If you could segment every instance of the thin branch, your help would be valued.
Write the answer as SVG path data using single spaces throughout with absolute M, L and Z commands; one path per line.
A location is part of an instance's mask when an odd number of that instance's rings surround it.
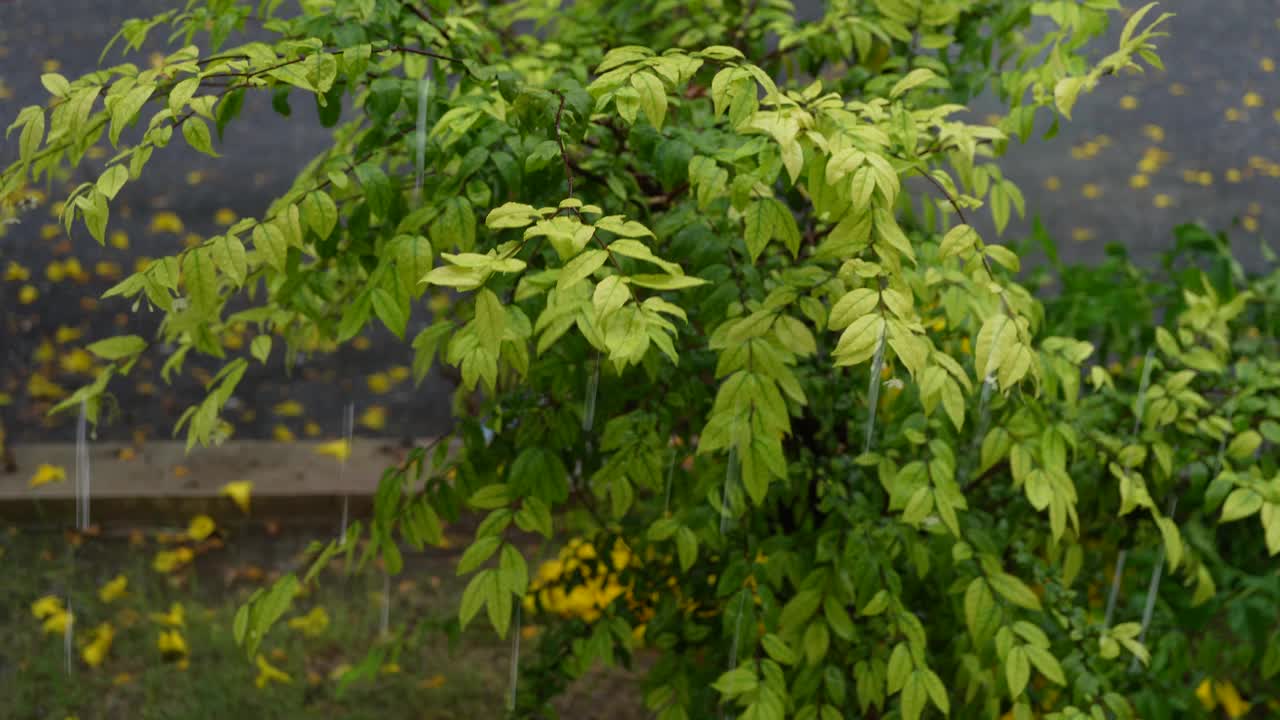
M 561 155 L 568 186 L 568 198 L 574 198 L 574 177 L 571 169 L 568 155 L 564 144 L 561 123 L 562 114 L 566 100 L 564 94 L 559 91 L 555 91 L 560 100 L 556 113 L 554 123 L 554 128 Z
M 936 187 L 944 196 L 955 210 L 961 222 L 966 225 L 970 225 L 968 221 L 954 196 L 948 191 L 944 185 L 929 173 L 913 165 L 916 171 Z M 989 260 L 983 252 L 978 254 L 989 278 L 994 280 L 995 276 Z M 1012 312 L 1002 291 L 999 296 L 1004 314 L 1011 316 Z
M 403 2 L 404 7 L 421 19 L 441 34 L 446 41 L 451 43 L 452 39 L 447 31 L 433 20 L 426 12 L 419 8 L 411 2 Z

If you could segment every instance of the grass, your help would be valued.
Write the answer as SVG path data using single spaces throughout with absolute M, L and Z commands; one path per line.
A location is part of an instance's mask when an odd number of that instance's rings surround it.
M 451 653 L 443 627 L 454 615 L 463 583 L 452 576 L 455 558 L 448 554 L 406 554 L 406 571 L 392 581 L 391 623 L 414 638 L 374 677 L 353 682 L 342 692 L 335 677 L 343 666 L 356 666 L 379 642 L 382 578 L 380 570 L 347 575 L 339 558 L 322 574 L 318 587 L 299 599 L 263 642 L 261 654 L 292 680 L 256 688 L 257 667 L 235 644 L 231 630 L 236 607 L 252 592 L 280 572 L 298 567 L 297 553 L 311 539 L 242 529 L 230 534 L 242 540 L 196 544 L 197 555 L 189 568 L 167 575 L 150 567 L 156 551 L 174 548 L 147 537 L 83 538 L 72 559 L 72 544 L 61 534 L 24 532 L 0 529 L 0 566 L 6 576 L 0 590 L 0 672 L 0 718 L 155 719 L 212 720 L 316 717 L 380 720 L 502 717 L 508 685 L 510 643 L 497 639 L 484 623 L 476 623 Z M 643 716 L 619 709 L 616 673 L 589 676 L 563 701 L 563 717 L 624 719 Z M 76 656 L 71 674 L 66 671 L 62 633 L 45 633 L 30 607 L 42 595 L 65 597 L 68 585 L 75 615 Z M 156 643 L 164 627 L 152 614 L 167 612 L 176 602 L 184 606 L 183 634 L 190 650 L 187 666 L 163 659 Z M 99 667 L 89 667 L 80 657 L 79 648 L 92 637 L 94 627 L 108 621 L 116 632 L 109 653 Z M 327 630 L 310 638 L 284 623 L 322 605 L 331 617 Z M 128 594 L 107 604 L 97 596 L 102 585 L 121 574 L 128 579 Z

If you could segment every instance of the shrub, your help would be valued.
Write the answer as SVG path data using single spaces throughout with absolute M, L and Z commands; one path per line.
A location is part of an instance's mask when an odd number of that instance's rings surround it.
M 266 359 L 281 339 L 288 353 L 332 349 L 377 322 L 410 344 L 419 381 L 438 359 L 461 374 L 454 439 L 386 471 L 368 526 L 353 528 L 394 574 L 402 567 L 400 541 L 421 549 L 468 508 L 485 512 L 457 570 L 472 577 L 460 601 L 462 626 L 483 612 L 500 636 L 512 631 L 532 582 L 521 540 L 566 529 L 628 561 L 592 557 L 556 581 L 588 586 L 572 607 L 530 596 L 529 611 L 559 613 L 524 667 L 514 712 L 547 717 L 551 698 L 598 661 L 630 663 L 641 644 L 660 651 L 642 677 L 645 704 L 663 720 L 739 713 L 750 718 L 918 717 L 933 711 L 967 717 L 1132 717 L 1135 703 L 1187 712 L 1198 677 L 1180 650 L 1216 646 L 1247 668 L 1260 645 L 1222 646 L 1217 611 L 1241 634 L 1275 621 L 1255 600 L 1277 591 L 1261 551 L 1280 552 L 1280 476 L 1276 476 L 1275 278 L 1245 291 L 1242 276 L 1180 286 L 1167 328 L 1089 320 L 1073 276 L 1062 299 L 1042 304 L 1017 280 L 1018 254 L 977 234 L 968 217 L 987 207 L 999 233 L 1024 200 L 997 164 L 1010 139 L 1052 134 L 1080 96 L 1110 75 L 1151 65 L 1161 22 L 1148 5 L 1128 16 L 1116 50 L 1093 61 L 1093 44 L 1120 8 L 1113 0 L 882 0 L 829 3 L 820 19 L 800 22 L 788 2 L 496 4 L 366 0 L 302 1 L 299 14 L 215 0 L 124 25 L 126 50 L 166 24 L 187 44 L 152 70 L 124 63 L 74 80 L 44 75 L 53 101 L 18 114 L 19 161 L 0 177 L 4 197 L 71 164 L 106 131 L 120 152 L 66 201 L 63 218 L 103 240 L 111 200 L 179 130 L 188 145 L 208 153 L 249 92 L 270 92 L 277 109 L 309 94 L 334 140 L 266 211 L 126 279 L 107 293 L 166 313 L 158 338 L 118 337 L 92 345 L 108 370 L 59 406 L 98 409 L 110 383 L 156 341 L 177 346 L 165 369 L 178 371 L 189 353 L 224 358 L 218 335 L 233 322 L 258 328 L 248 356 L 232 358 L 178 423 L 191 445 L 219 442 L 233 431 L 218 415 L 251 361 Z M 235 631 L 251 656 L 298 586 L 294 577 L 244 607 Z M 997 125 L 966 123 L 959 113 L 990 85 L 1008 110 Z M 1145 596 L 1125 571 L 1152 572 L 1157 589 L 1165 565 L 1191 591 Z M 1080 331 L 1104 333 L 1107 354 L 1142 355 L 1137 370 L 1109 369 Z M 427 290 L 458 299 L 428 324 L 418 320 Z M 253 17 L 272 41 L 227 44 Z M 1099 609 L 1116 576 L 1115 608 Z

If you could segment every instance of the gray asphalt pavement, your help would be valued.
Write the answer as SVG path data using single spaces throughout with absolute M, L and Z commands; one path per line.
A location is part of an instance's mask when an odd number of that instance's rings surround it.
M 1174 225 L 1197 220 L 1230 232 L 1248 265 L 1259 265 L 1258 244 L 1279 216 L 1273 201 L 1280 179 L 1280 0 L 1169 0 L 1164 7 L 1178 13 L 1160 47 L 1168 71 L 1110 79 L 1076 105 L 1074 121 L 1064 126 L 1057 140 L 1013 146 L 1004 162 L 1007 175 L 1022 186 L 1028 207 L 1060 242 L 1066 260 L 1096 260 L 1106 243 L 1119 242 L 1146 263 L 1171 244 Z M 69 390 L 90 378 L 77 364 L 75 330 L 89 340 L 125 331 L 148 334 L 156 319 L 129 317 L 122 303 L 93 303 L 114 270 L 127 272 L 137 257 L 172 252 L 189 233 L 209 234 L 231 215 L 258 215 L 327 138 L 308 103 L 296 102 L 294 120 L 276 117 L 263 97 L 249 97 L 240 119 L 228 129 L 223 158 L 198 156 L 177 142 L 157 155 L 140 181 L 127 184 L 109 226 L 127 235 L 128 247 L 98 247 L 78 225 L 68 245 L 45 204 L 0 241 L 0 273 L 13 260 L 32 272 L 28 281 L 0 280 L 0 407 L 0 413 L 12 441 L 71 439 L 71 424 L 41 417 L 49 402 L 32 397 L 31 375 L 38 370 Z M 341 405 L 350 396 L 368 422 L 359 432 L 420 437 L 441 431 L 448 423 L 448 383 L 433 376 L 419 390 L 398 377 L 411 362 L 411 352 L 379 328 L 369 334 L 369 349 L 346 349 L 337 358 L 316 358 L 288 379 L 277 362 L 265 369 L 255 363 L 237 394 L 245 408 L 235 420 L 238 434 L 245 437 L 334 436 L 341 426 Z M 6 128 L 21 107 L 45 98 L 38 75 L 53 69 L 72 77 L 95 68 L 101 48 L 123 20 L 171 7 L 161 0 L 0 0 L 0 124 Z M 154 371 L 145 368 L 114 386 L 122 400 L 120 416 L 103 430 L 103 438 L 123 440 L 140 431 L 151 437 L 165 436 L 181 411 L 204 396 L 191 378 L 164 389 Z M 50 277 L 69 258 L 79 261 L 85 282 Z M 36 287 L 40 299 L 24 305 L 18 295 L 22 284 Z M 16 155 L 13 144 L 0 140 L 0 163 Z M 1006 234 L 1017 238 L 1030 224 L 1015 221 Z M 162 44 L 155 42 L 132 61 L 143 63 Z M 273 408 L 286 401 L 296 401 L 300 408 Z M 169 213 L 182 221 L 178 231 Z M 107 63 L 121 61 L 114 51 Z

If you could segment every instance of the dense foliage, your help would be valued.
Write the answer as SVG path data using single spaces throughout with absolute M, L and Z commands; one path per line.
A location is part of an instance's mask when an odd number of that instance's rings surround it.
M 386 472 L 370 523 L 322 549 L 326 559 L 363 533 L 393 573 L 401 568 L 401 543 L 423 548 L 468 507 L 486 512 L 457 570 L 472 577 L 460 605 L 463 626 L 482 612 L 503 636 L 525 611 L 558 618 L 522 669 L 515 714 L 547 717 L 550 698 L 599 661 L 629 663 L 642 645 L 661 651 L 643 674 L 644 703 L 660 718 L 901 716 L 1126 717 L 1190 713 L 1203 672 L 1231 666 L 1256 698 L 1280 664 L 1275 635 L 1264 658 L 1261 635 L 1275 626 L 1280 522 L 1277 276 L 1252 281 L 1227 260 L 1227 272 L 1183 277 L 1170 298 L 1145 285 L 1063 273 L 1063 297 L 1043 304 L 1014 279 L 1019 254 L 976 233 L 968 216 L 989 209 L 998 233 L 1024 201 L 997 163 L 1009 139 L 1051 134 L 1079 97 L 1110 75 L 1159 64 L 1152 45 L 1165 18 L 1145 7 L 1126 18 L 1115 51 L 1099 55 L 1093 46 L 1120 9 L 1116 0 L 840 0 L 806 23 L 787 1 L 458 3 L 429 0 L 303 0 L 300 12 L 211 0 L 124 26 L 126 50 L 167 25 L 187 44 L 153 70 L 118 64 L 75 80 L 47 73 L 50 105 L 24 108 L 14 124 L 21 159 L 0 176 L 0 197 L 78 163 L 105 131 L 119 152 L 67 201 L 63 219 L 103 239 L 112 200 L 175 135 L 208 154 L 249 93 L 269 92 L 281 113 L 309 95 L 334 139 L 267 212 L 132 275 L 106 294 L 165 312 L 158 338 L 120 337 L 92 345 L 109 369 L 61 405 L 98 410 L 111 381 L 158 341 L 177 346 L 164 371 L 177 373 L 190 353 L 225 358 L 219 334 L 235 322 L 258 328 L 247 357 L 232 357 L 180 421 L 190 445 L 221 442 L 233 429 L 218 416 L 251 360 L 336 347 L 375 322 L 411 343 L 418 379 L 438 360 L 460 371 L 455 441 Z M 251 655 L 299 586 L 292 575 L 242 609 L 235 631 Z M 524 539 L 568 530 L 588 538 L 532 582 Z M 966 103 L 993 87 L 1008 109 L 998 126 L 964 122 Z M 426 291 L 456 294 L 449 311 L 420 323 Z M 274 40 L 230 45 L 250 18 Z M 1104 272 L 1139 276 L 1118 259 Z

